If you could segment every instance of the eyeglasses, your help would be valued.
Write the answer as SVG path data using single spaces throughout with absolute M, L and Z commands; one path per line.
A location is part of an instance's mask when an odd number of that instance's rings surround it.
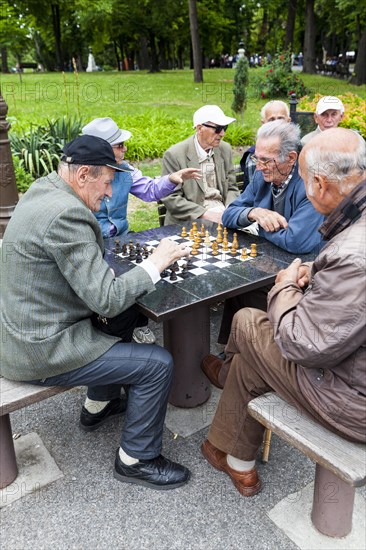
M 119 149 L 125 148 L 124 147 L 124 142 L 119 143 L 112 146 Z
M 250 158 L 255 165 L 262 164 L 260 165 L 266 166 L 269 164 L 273 162 L 276 164 L 276 159 L 274 158 L 259 158 L 254 155 L 253 154 Z
M 216 134 L 220 134 L 222 130 L 226 132 L 228 125 L 223 126 L 219 125 L 211 125 L 204 123 L 202 125 L 208 128 L 214 129 L 214 130 Z

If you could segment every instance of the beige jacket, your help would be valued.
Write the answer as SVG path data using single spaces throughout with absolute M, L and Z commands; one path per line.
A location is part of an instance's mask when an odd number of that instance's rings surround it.
M 183 187 L 161 200 L 167 208 L 165 221 L 165 225 L 172 224 L 181 224 L 187 221 L 196 219 L 202 216 L 206 209 L 203 205 L 205 198 L 205 191 L 202 180 L 185 180 Z M 221 142 L 219 147 L 214 148 L 214 155 L 216 178 L 217 185 L 226 206 L 239 196 L 239 191 L 236 182 L 236 177 L 232 160 L 232 155 L 231 146 L 227 143 Z M 165 175 L 186 168 L 199 168 L 200 166 L 194 142 L 194 135 L 187 139 L 170 147 L 166 152 L 163 158 L 163 165 L 162 174 Z

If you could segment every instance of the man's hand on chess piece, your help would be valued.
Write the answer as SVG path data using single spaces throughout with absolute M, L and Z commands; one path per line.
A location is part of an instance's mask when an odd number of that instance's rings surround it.
M 156 267 L 160 273 L 169 266 L 179 259 L 183 257 L 189 256 L 190 252 L 190 248 L 187 243 L 178 243 L 168 238 L 163 238 L 158 246 L 154 251 L 149 257 L 149 259 Z
M 258 207 L 251 210 L 248 215 L 248 220 L 253 222 L 256 221 L 265 231 L 272 232 L 276 232 L 283 228 L 284 229 L 288 228 L 288 223 L 286 219 L 281 215 L 274 211 L 263 208 Z
M 185 180 L 192 179 L 201 179 L 202 175 L 201 170 L 194 168 L 186 168 L 170 174 L 169 176 L 169 180 L 173 183 L 177 185 L 179 184 L 183 184 Z

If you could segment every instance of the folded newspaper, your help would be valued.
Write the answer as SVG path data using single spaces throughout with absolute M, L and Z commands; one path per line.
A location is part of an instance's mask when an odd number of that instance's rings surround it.
M 242 231 L 245 232 L 258 236 L 259 232 L 259 226 L 257 222 L 255 222 L 244 228 L 238 228 Z

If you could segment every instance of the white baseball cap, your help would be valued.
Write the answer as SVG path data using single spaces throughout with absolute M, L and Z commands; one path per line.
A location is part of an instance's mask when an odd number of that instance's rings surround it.
M 108 117 L 103 118 L 97 118 L 92 121 L 82 128 L 82 135 L 89 135 L 102 138 L 106 141 L 112 146 L 123 142 L 129 139 L 133 135 L 129 131 L 120 129 L 114 121 Z
M 196 111 L 193 116 L 193 127 L 195 128 L 197 125 L 209 122 L 222 126 L 225 126 L 235 121 L 235 118 L 227 117 L 222 110 L 218 106 L 214 105 L 205 105 Z
M 339 98 L 332 96 L 323 96 L 318 102 L 316 108 L 316 114 L 320 115 L 326 111 L 330 109 L 336 110 L 340 110 L 342 114 L 343 112 L 344 114 L 344 106 L 342 102 Z

